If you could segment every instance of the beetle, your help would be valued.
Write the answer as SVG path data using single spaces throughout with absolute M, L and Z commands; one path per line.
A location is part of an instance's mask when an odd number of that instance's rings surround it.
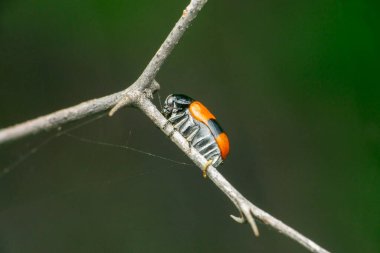
M 203 170 L 203 176 L 206 177 L 206 171 L 208 166 L 212 164 L 215 167 L 219 166 L 227 157 L 229 153 L 229 140 L 226 134 L 220 125 L 216 120 L 216 118 L 202 103 L 186 95 L 180 94 L 171 94 L 165 100 L 162 112 L 165 117 L 183 137 L 185 137 L 191 146 L 193 147 L 208 160 Z

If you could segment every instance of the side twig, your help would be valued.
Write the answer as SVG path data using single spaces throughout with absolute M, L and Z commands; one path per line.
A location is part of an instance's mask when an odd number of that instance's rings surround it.
M 50 114 L 46 115 L 12 126 L 0 130 L 0 145 L 9 142 L 17 140 L 28 136 L 36 134 L 56 128 L 64 124 L 85 118 L 95 114 L 109 109 L 116 104 L 118 100 L 123 97 L 125 91 L 121 91 L 110 95 L 80 103 L 80 104 L 57 111 Z
M 176 131 L 171 124 L 167 124 L 167 120 L 163 116 L 151 102 L 152 94 L 159 89 L 159 85 L 154 79 L 160 68 L 192 21 L 197 15 L 206 2 L 206 0 L 192 0 L 183 13 L 181 17 L 157 52 L 138 79 L 130 86 L 126 90 L 100 98 L 91 100 L 23 123 L 0 130 L 0 145 L 12 141 L 34 134 L 52 129 L 60 126 L 66 123 L 81 119 L 106 110 L 113 108 L 110 112 L 110 116 L 125 105 L 132 105 L 137 107 L 144 113 L 199 167 L 202 169 L 207 161 L 198 151 L 191 147 L 183 136 Z M 327 253 L 327 251 L 295 230 L 285 224 L 257 207 L 250 202 L 231 185 L 214 167 L 210 166 L 207 171 L 208 176 L 236 206 L 240 212 L 241 217 L 230 216 L 236 221 L 240 223 L 248 222 L 256 235 L 258 235 L 258 231 L 254 221 L 254 217 L 292 239 L 296 241 L 312 252 L 321 253 Z
M 178 43 L 182 36 L 189 26 L 191 22 L 195 19 L 198 13 L 202 8 L 206 4 L 207 0 L 192 0 L 183 12 L 182 16 L 180 18 L 177 22 L 174 27 L 151 60 L 135 83 L 131 86 L 126 89 L 126 91 L 135 90 L 143 91 L 154 79 L 163 63 L 171 53 L 174 48 Z M 129 96 L 125 96 L 113 107 L 109 114 L 111 116 L 118 110 L 122 107 L 128 104 L 130 99 Z

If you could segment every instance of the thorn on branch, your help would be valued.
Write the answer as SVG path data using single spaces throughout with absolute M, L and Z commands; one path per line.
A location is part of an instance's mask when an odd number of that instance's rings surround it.
M 120 100 L 119 101 L 110 111 L 108 115 L 111 117 L 112 116 L 120 109 L 125 106 L 132 103 L 133 100 L 131 98 L 127 93 L 124 97 Z
M 143 95 L 147 97 L 149 99 L 153 99 L 153 93 L 160 89 L 160 86 L 158 82 L 154 80 L 150 85 L 149 87 L 144 89 L 142 92 L 139 89 L 139 85 L 137 89 L 132 89 L 128 90 L 129 88 L 125 91 L 125 93 L 124 97 L 120 99 L 117 103 L 110 111 L 108 115 L 111 117 L 112 116 L 120 109 L 125 106 L 132 104 L 141 96 Z M 135 82 L 138 83 L 138 81 Z
M 253 217 L 253 213 L 250 207 L 245 205 L 238 206 L 240 213 L 240 217 L 237 217 L 233 215 L 230 215 L 231 218 L 237 222 L 241 224 L 243 224 L 247 222 L 249 223 L 252 229 L 255 236 L 258 237 L 259 235 L 259 231 L 256 223 Z
M 242 216 L 242 215 L 239 217 L 235 216 L 231 214 L 230 217 L 238 223 L 243 224 L 247 221 Z

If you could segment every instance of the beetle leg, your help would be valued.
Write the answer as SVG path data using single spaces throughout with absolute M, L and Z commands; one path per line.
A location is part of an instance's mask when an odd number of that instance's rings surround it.
M 202 174 L 204 178 L 207 178 L 207 170 L 209 166 L 213 163 L 213 160 L 209 159 L 211 160 L 208 160 L 205 164 L 202 169 Z
M 169 121 L 173 122 L 173 123 L 177 121 L 179 119 L 184 116 L 186 112 L 184 110 L 183 112 L 173 113 L 171 117 L 170 116 Z
M 178 129 L 179 127 L 185 123 L 188 119 L 189 118 L 185 116 L 184 118 L 174 125 L 174 128 Z
M 194 139 L 195 135 L 199 132 L 200 128 L 199 126 L 195 126 L 195 130 L 186 138 L 189 143 Z
M 209 147 L 214 145 L 215 144 L 211 142 L 209 143 L 208 143 L 198 149 L 198 151 L 202 153 L 203 154 L 203 156 L 207 157 L 207 155 L 208 155 L 215 150 L 215 146 L 214 148 L 210 150 L 205 153 L 203 153 L 201 152 L 208 149 Z

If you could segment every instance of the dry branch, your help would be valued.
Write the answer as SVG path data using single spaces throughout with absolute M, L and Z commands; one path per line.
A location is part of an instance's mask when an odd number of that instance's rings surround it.
M 157 52 L 138 79 L 130 86 L 126 90 L 100 98 L 92 100 L 19 124 L 0 130 L 0 145 L 12 141 L 58 127 L 66 123 L 81 119 L 106 110 L 113 108 L 110 112 L 111 115 L 124 105 L 133 105 L 137 107 L 145 114 L 200 168 L 202 169 L 207 162 L 205 158 L 187 142 L 185 138 L 178 132 L 174 128 L 157 109 L 150 100 L 154 92 L 159 89 L 159 85 L 154 79 L 164 61 L 168 57 L 191 22 L 196 16 L 206 2 L 206 0 L 192 0 L 190 4 L 187 6 L 179 20 Z M 207 171 L 208 176 L 227 196 L 235 205 L 240 212 L 241 217 L 230 216 L 236 221 L 240 223 L 248 222 L 256 235 L 258 232 L 254 221 L 254 217 L 292 239 L 299 243 L 312 252 L 321 253 L 329 252 L 287 225 L 255 206 L 233 187 L 214 167 L 210 166 Z
M 18 124 L 0 130 L 0 145 L 9 142 L 42 132 L 57 128 L 62 125 L 71 122 L 87 117 L 91 116 L 97 113 L 105 111 L 109 109 L 113 106 L 123 97 L 124 91 L 122 91 L 110 95 L 80 103 L 80 104 L 54 112 L 50 114 L 43 116 Z

